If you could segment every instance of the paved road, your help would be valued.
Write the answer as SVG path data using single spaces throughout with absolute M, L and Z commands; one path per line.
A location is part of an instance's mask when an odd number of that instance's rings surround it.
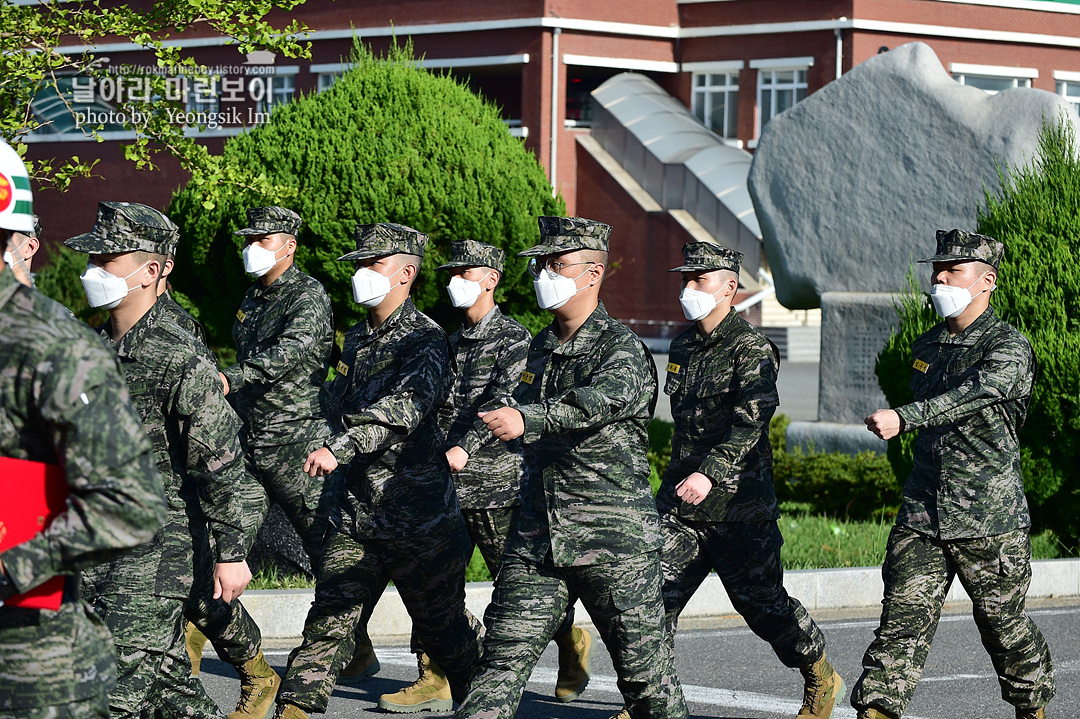
M 780 665 L 767 645 L 749 632 L 740 619 L 728 617 L 683 625 L 677 643 L 677 666 L 693 716 L 721 719 L 791 719 L 801 702 L 801 675 Z M 993 669 L 981 645 L 967 606 L 947 607 L 923 679 L 904 719 L 1012 719 L 1012 708 L 1001 701 Z M 557 655 L 553 645 L 545 652 L 528 685 L 518 716 L 522 719 L 606 719 L 621 708 L 610 660 L 602 648 L 596 654 L 590 687 L 578 701 L 567 706 L 548 700 L 555 683 Z M 1074 599 L 1031 602 L 1031 613 L 1049 640 L 1057 671 L 1058 696 L 1050 706 L 1050 719 L 1075 719 L 1080 716 L 1080 601 Z M 358 688 L 339 688 L 332 697 L 328 716 L 358 718 L 384 714 L 374 707 L 380 693 L 395 691 L 416 677 L 414 658 L 408 654 L 406 636 L 397 641 L 377 647 L 383 670 Z M 877 611 L 823 611 L 817 617 L 830 643 L 828 654 L 849 683 L 857 677 L 861 657 L 877 624 Z M 232 668 L 216 660 L 204 661 L 203 680 L 213 697 L 228 713 L 236 701 L 238 682 Z M 268 651 L 270 663 L 281 672 L 287 660 L 287 649 Z M 853 719 L 855 714 L 846 701 L 834 715 L 838 719 Z M 449 716 L 426 713 L 417 716 Z

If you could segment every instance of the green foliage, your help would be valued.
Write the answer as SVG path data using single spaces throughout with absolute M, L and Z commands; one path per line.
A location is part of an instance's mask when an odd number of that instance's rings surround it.
M 356 41 L 351 59 L 355 66 L 327 90 L 276 108 L 268 122 L 227 142 L 223 154 L 228 163 L 265 176 L 270 183 L 290 189 L 291 199 L 235 188 L 222 192 L 211 209 L 206 207 L 206 186 L 192 182 L 174 197 L 168 214 L 182 229 L 175 284 L 201 307 L 203 322 L 215 343 L 226 342 L 239 299 L 248 285 L 239 256 L 240 241 L 230 233 L 244 226 L 246 207 L 283 203 L 300 213 L 305 222 L 298 238 L 298 267 L 323 282 L 333 301 L 338 328 L 350 326 L 365 315 L 352 299 L 349 280 L 355 267 L 335 260 L 354 248 L 354 224 L 391 221 L 409 225 L 430 235 L 421 273 L 413 290 L 414 303 L 446 326 L 459 319 L 445 298 L 446 275 L 433 269 L 447 259 L 451 239 L 476 238 L 507 250 L 506 271 L 495 297 L 504 310 L 535 332 L 551 320 L 537 308 L 524 262 L 513 255 L 539 240 L 536 216 L 565 213 L 562 198 L 553 198 L 543 168 L 522 142 L 509 135 L 496 107 L 473 94 L 463 82 L 418 68 L 410 45 L 392 47 L 383 60 Z
M 193 31 L 233 37 L 238 59 L 254 49 L 269 50 L 287 57 L 310 57 L 310 43 L 297 40 L 308 29 L 295 20 L 277 29 L 265 19 L 271 11 L 289 12 L 305 0 L 234 0 L 225 4 L 216 0 L 181 0 L 138 4 L 135 8 L 121 3 L 43 1 L 24 4 L 0 3 L 0 136 L 24 154 L 27 146 L 18 139 L 42 128 L 42 123 L 31 111 L 31 102 L 38 93 L 52 93 L 71 103 L 59 80 L 74 74 L 98 79 L 131 71 L 129 64 L 106 64 L 90 53 L 61 53 L 62 48 L 126 39 L 153 52 L 149 64 L 170 69 L 169 76 L 199 77 L 198 64 L 179 47 L 164 44 L 176 34 Z M 167 150 L 204 188 L 205 202 L 212 205 L 219 192 L 238 186 L 261 192 L 281 192 L 258 175 L 241 169 L 197 143 L 168 113 L 184 110 L 183 100 L 167 100 L 166 76 L 135 73 L 147 82 L 144 99 L 124 96 L 115 106 L 128 120 L 123 126 L 138 133 L 132 144 L 124 146 L 124 156 L 140 169 L 154 169 L 153 154 Z M 74 177 L 89 177 L 97 161 L 88 162 L 74 156 L 61 160 L 47 159 L 26 163 L 38 187 L 52 187 L 64 191 Z M 83 133 L 100 141 L 102 127 L 82 127 Z
M 492 578 L 480 551 L 479 547 L 474 547 L 474 551 L 469 563 L 466 568 L 466 582 L 473 582 L 492 581 Z
M 650 482 L 654 496 L 658 490 L 671 459 L 671 441 L 674 431 L 674 424 L 660 419 L 653 419 L 648 426 L 649 446 L 647 455 L 650 466 Z
M 787 509 L 852 519 L 884 518 L 895 515 L 901 498 L 900 486 L 897 482 L 886 458 L 869 451 L 856 454 L 805 452 L 799 447 L 793 453 L 786 450 L 785 431 L 789 422 L 785 415 L 776 415 L 770 424 L 770 440 L 773 450 L 773 474 L 778 499 Z
M 1072 126 L 1063 119 L 1043 127 L 1035 159 L 1027 166 L 999 170 L 1002 190 L 997 197 L 987 191 L 985 208 L 979 210 L 978 232 L 1000 239 L 1007 246 L 992 304 L 1001 317 L 1022 331 L 1032 343 L 1039 365 L 1027 421 L 1021 432 L 1022 465 L 1026 490 L 1037 526 L 1051 527 L 1075 547 L 1080 530 L 1080 434 L 1080 272 L 1080 160 Z M 893 408 L 910 402 L 910 348 L 913 340 L 937 321 L 913 282 L 896 307 L 902 324 L 879 355 L 876 369 L 883 392 Z M 891 442 L 890 453 L 898 477 L 905 478 L 910 469 L 913 435 L 908 435 L 902 443 Z
M 849 567 L 873 567 L 883 564 L 888 537 L 893 523 L 883 518 L 866 521 L 842 520 L 827 516 L 790 511 L 787 505 L 783 505 L 784 516 L 779 520 L 779 526 L 784 537 L 782 560 L 784 568 L 788 570 Z

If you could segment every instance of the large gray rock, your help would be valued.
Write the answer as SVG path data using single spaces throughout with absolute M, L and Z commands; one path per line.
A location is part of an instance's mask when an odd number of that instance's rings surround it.
M 1052 121 L 1064 111 L 1075 126 L 1080 125 L 1076 112 L 1062 97 L 1036 89 L 1011 89 L 995 95 L 954 82 L 928 45 L 914 42 L 873 57 L 771 121 L 762 133 L 748 180 L 780 303 L 795 310 L 819 307 L 823 292 L 889 292 L 903 290 L 905 272 L 914 260 L 931 255 L 936 229 L 975 228 L 977 208 L 984 203 L 984 187 L 995 192 L 1000 186 L 996 167 L 1031 162 L 1044 118 Z M 920 265 L 920 281 L 928 289 L 929 270 Z

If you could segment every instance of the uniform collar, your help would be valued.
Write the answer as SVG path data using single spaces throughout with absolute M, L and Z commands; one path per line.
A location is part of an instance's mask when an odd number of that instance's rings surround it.
M 254 292 L 253 296 L 257 298 L 271 295 L 292 283 L 300 276 L 294 260 L 294 263 L 287 268 L 269 287 L 263 287 L 261 283 L 257 281 L 254 286 Z
M 15 278 L 10 266 L 6 266 L 0 274 L 0 308 L 2 308 L 11 298 L 17 290 L 20 285 Z
M 706 337 L 703 337 L 697 329 L 696 323 L 691 329 L 687 344 L 691 346 L 695 346 L 700 345 L 706 347 L 715 345 L 728 336 L 735 327 L 738 321 L 738 314 L 732 306 L 729 312 Z
M 589 354 L 593 349 L 608 326 L 613 320 L 608 314 L 602 300 L 593 312 L 581 326 L 573 338 L 565 344 L 560 345 L 555 321 L 543 331 L 547 333 L 543 340 L 545 349 L 554 353 L 570 356 L 579 356 Z
M 410 296 L 376 329 L 372 330 L 369 318 L 361 322 L 362 336 L 370 336 L 377 337 L 385 334 L 398 324 L 405 318 L 414 314 L 417 312 Z
M 992 306 L 988 306 L 986 310 L 961 332 L 954 336 L 950 337 L 946 323 L 941 323 L 941 330 L 935 342 L 942 344 L 964 346 L 971 346 L 977 343 L 982 337 L 997 321 L 996 314 Z
M 157 324 L 166 304 L 167 299 L 163 293 L 151 307 L 114 346 L 119 357 L 123 358 L 138 359 L 139 351 L 146 337 Z M 111 324 L 111 318 L 100 331 L 111 342 L 109 331 Z
M 466 328 L 463 323 L 461 330 L 461 337 L 468 340 L 486 339 L 498 333 L 498 329 L 495 325 L 497 318 L 501 316 L 501 312 L 497 304 L 473 327 Z

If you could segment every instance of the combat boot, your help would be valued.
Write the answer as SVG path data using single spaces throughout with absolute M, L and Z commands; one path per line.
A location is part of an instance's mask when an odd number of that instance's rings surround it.
M 365 637 L 366 641 L 358 643 L 351 661 L 342 671 L 337 680 L 338 684 L 354 685 L 359 683 L 366 678 L 373 676 L 380 671 L 381 666 L 369 638 Z
M 811 717 L 815 719 L 831 719 L 835 702 L 842 699 L 846 688 L 842 679 L 834 670 L 827 660 L 823 653 L 821 658 L 813 664 L 800 670 L 804 678 L 804 697 L 803 704 L 796 717 Z
M 626 709 L 624 709 L 617 714 L 610 717 L 609 719 L 631 719 L 629 711 Z
M 867 707 L 858 711 L 857 719 L 895 719 L 894 717 L 878 709 L 871 707 Z
M 301 709 L 295 705 L 289 704 L 279 704 L 275 713 L 273 719 L 309 719 L 307 714 Z
M 208 641 L 206 637 L 192 622 L 185 620 L 184 625 L 184 629 L 186 650 L 190 660 L 192 670 L 190 675 L 194 677 L 199 676 L 202 656 L 205 645 Z
M 378 703 L 378 707 L 388 712 L 405 713 L 424 711 L 450 711 L 453 707 L 450 685 L 443 671 L 426 653 L 421 653 L 418 658 L 419 678 L 412 684 L 393 694 L 383 694 Z
M 559 651 L 559 667 L 555 695 L 558 702 L 571 702 L 578 698 L 588 685 L 590 677 L 589 670 L 591 656 L 592 636 L 587 630 L 574 626 L 568 635 L 556 639 Z
M 235 710 L 229 714 L 227 719 L 264 719 L 273 707 L 276 695 L 281 682 L 280 677 L 267 663 L 261 649 L 255 657 L 238 668 L 241 681 L 241 697 Z M 285 703 L 278 708 L 277 715 L 281 716 L 283 711 L 294 711 L 300 713 L 289 715 L 297 719 L 307 717 L 299 708 Z
M 1015 715 L 1016 719 L 1045 719 L 1046 717 L 1044 708 L 1015 708 Z

